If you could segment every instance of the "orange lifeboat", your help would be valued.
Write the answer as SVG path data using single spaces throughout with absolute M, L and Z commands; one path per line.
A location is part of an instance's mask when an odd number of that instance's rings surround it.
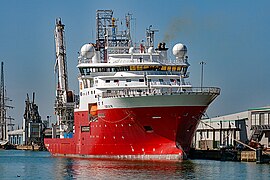
M 89 114 L 93 116 L 97 116 L 97 104 L 96 103 L 94 104 L 89 104 Z

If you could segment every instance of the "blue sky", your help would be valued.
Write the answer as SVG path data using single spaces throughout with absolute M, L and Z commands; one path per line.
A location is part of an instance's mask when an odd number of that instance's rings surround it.
M 8 96 L 13 100 L 12 105 L 16 108 L 8 113 L 16 119 L 16 123 L 21 125 L 25 105 L 26 93 L 36 92 L 36 101 L 39 106 L 39 111 L 44 120 L 48 114 L 54 119 L 53 107 L 55 96 L 55 78 L 53 69 L 55 60 L 54 42 L 53 33 L 56 18 L 61 17 L 66 29 L 66 35 L 68 66 L 69 84 L 70 88 L 78 92 L 78 85 L 77 81 L 78 71 L 76 67 L 78 52 L 83 44 L 95 41 L 95 14 L 97 9 L 113 9 L 115 17 L 122 19 L 126 13 L 132 13 L 136 21 L 136 41 L 142 40 L 145 35 L 145 29 L 151 25 L 158 30 L 155 43 L 166 40 L 169 47 L 178 42 L 187 44 L 191 75 L 189 81 L 195 86 L 200 86 L 200 61 L 205 61 L 204 86 L 219 86 L 222 90 L 221 94 L 209 108 L 208 115 L 213 116 L 222 115 L 245 110 L 249 108 L 269 105 L 269 94 L 270 86 L 268 78 L 270 77 L 270 22 L 270 1 L 264 0 L 259 1 L 239 0 L 220 1 L 212 0 L 198 1 L 192 0 L 186 1 L 182 0 L 130 1 L 120 0 L 112 1 L 106 0 L 93 1 L 49 0 L 45 1 L 37 0 L 10 0 L 0 2 L 0 61 L 4 61 L 5 81 Z

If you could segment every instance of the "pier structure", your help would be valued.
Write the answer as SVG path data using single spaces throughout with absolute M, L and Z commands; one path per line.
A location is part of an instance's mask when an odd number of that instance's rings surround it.
M 242 146 L 241 143 L 247 144 L 256 149 L 258 145 L 266 149 L 270 149 L 270 106 L 266 107 L 252 108 L 242 112 L 211 118 L 202 119 L 198 127 L 193 140 L 193 147 L 196 149 L 219 149 L 225 147 L 233 147 Z
M 270 106 L 262 107 L 249 109 L 246 111 L 240 112 L 218 117 L 201 119 L 200 123 L 193 139 L 192 148 L 189 158 L 194 159 L 207 159 L 218 160 L 241 161 L 250 161 L 258 163 L 256 164 L 266 163 L 270 163 Z
M 238 113 L 228 115 L 212 118 L 202 119 L 198 127 L 193 140 L 193 147 L 196 149 L 219 149 L 223 147 L 237 146 L 235 145 L 238 144 L 234 141 L 235 139 L 246 143 L 248 140 L 248 135 L 249 131 L 248 124 L 248 112 L 242 112 Z
M 250 131 L 251 131 L 249 135 L 251 143 L 259 143 L 265 148 L 270 149 L 270 106 L 265 107 L 253 108 L 248 110 L 249 114 L 248 115 L 249 119 L 249 123 Z

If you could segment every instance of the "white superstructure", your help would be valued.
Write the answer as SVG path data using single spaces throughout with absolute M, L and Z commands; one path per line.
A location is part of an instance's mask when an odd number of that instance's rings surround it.
M 189 73 L 187 70 L 189 66 L 187 54 L 187 47 L 181 43 L 176 44 L 172 50 L 175 60 L 168 59 L 167 54 L 168 49 L 165 43 L 159 43 L 157 48 L 154 48 L 154 32 L 158 30 L 152 30 L 150 26 L 146 33 L 147 44 L 142 43 L 137 46 L 132 45 L 130 33 L 130 18 L 126 18 L 126 31 L 118 31 L 116 21 L 113 17 L 111 11 L 106 10 L 97 12 L 97 25 L 102 24 L 104 26 L 98 26 L 97 32 L 102 32 L 106 34 L 102 36 L 98 34 L 97 43 L 89 43 L 82 46 L 78 60 L 78 66 L 80 73 L 79 79 L 80 95 L 80 102 L 78 111 L 83 111 L 89 109 L 93 105 L 101 108 L 105 108 L 111 104 L 104 105 L 104 98 L 116 96 L 144 96 L 160 94 L 192 92 L 199 92 L 203 91 L 202 89 L 193 89 L 189 83 L 185 82 L 185 78 L 189 78 Z M 208 89 L 204 88 L 205 91 L 219 91 L 219 89 Z

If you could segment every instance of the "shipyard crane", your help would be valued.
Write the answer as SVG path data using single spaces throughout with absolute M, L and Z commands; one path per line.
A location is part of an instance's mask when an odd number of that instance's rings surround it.
M 74 120 L 74 96 L 73 92 L 69 90 L 68 85 L 67 67 L 66 54 L 66 49 L 64 37 L 64 26 L 62 23 L 60 18 L 56 18 L 55 35 L 54 33 L 55 41 L 56 58 L 55 67 L 55 71 L 57 78 L 56 93 L 55 108 L 55 112 L 57 119 L 57 125 L 59 125 L 60 134 L 60 138 L 68 137 L 72 136 Z
M 38 106 L 35 102 L 35 93 L 33 93 L 33 99 L 31 103 L 31 101 L 28 94 L 25 102 L 25 111 L 23 117 L 23 129 L 25 130 L 24 135 L 25 133 L 24 139 L 25 145 L 31 145 L 35 144 L 43 146 L 42 131 L 44 127 L 41 118 L 40 114 L 39 116 Z

